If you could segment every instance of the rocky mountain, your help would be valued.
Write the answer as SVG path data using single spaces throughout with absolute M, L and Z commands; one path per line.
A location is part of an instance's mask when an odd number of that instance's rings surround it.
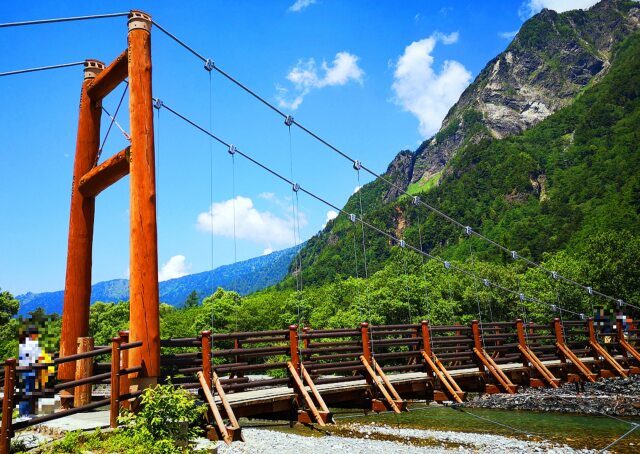
M 582 247 L 595 235 L 638 231 L 640 227 L 640 169 L 637 134 L 640 115 L 637 62 L 640 57 L 640 3 L 622 0 L 605 0 L 586 11 L 572 11 L 561 14 L 545 10 L 526 22 L 507 50 L 491 60 L 448 113 L 439 132 L 413 152 L 402 150 L 388 167 L 384 177 L 477 231 L 539 262 L 545 254 Z M 465 260 L 472 251 L 483 260 L 506 263 L 509 259 L 481 241 L 471 245 L 461 229 L 426 210 L 412 205 L 411 200 L 392 190 L 388 182 L 378 179 L 366 185 L 348 200 L 343 210 L 358 214 L 361 199 L 366 222 L 423 250 L 445 258 Z M 391 256 L 392 240 L 351 222 L 341 214 L 310 240 L 301 253 L 305 283 L 319 283 L 380 271 Z
M 160 298 L 161 302 L 177 306 L 181 305 L 192 291 L 197 291 L 201 299 L 211 294 L 219 287 L 245 295 L 278 283 L 284 278 L 298 248 L 287 249 L 233 264 L 221 266 L 213 270 L 185 276 L 178 278 L 160 282 Z M 38 293 L 28 293 L 16 296 L 20 303 L 19 315 L 23 315 L 40 307 L 44 309 L 46 313 L 61 313 L 63 302 L 63 290 L 54 292 Z M 91 303 L 98 301 L 108 302 L 128 301 L 129 293 L 129 282 L 125 278 L 97 283 L 92 286 Z
M 400 152 L 389 166 L 387 174 L 397 185 L 410 192 L 419 192 L 436 184 L 447 164 L 460 148 L 469 143 L 476 143 L 485 138 L 503 138 L 527 130 L 574 100 L 585 88 L 601 79 L 610 67 L 613 50 L 625 38 L 640 28 L 640 4 L 629 0 L 604 0 L 587 10 L 574 10 L 559 14 L 552 10 L 545 9 L 525 22 L 507 49 L 488 63 L 447 114 L 438 133 L 424 142 L 414 153 Z M 392 189 L 382 195 L 386 202 L 397 198 L 399 191 Z

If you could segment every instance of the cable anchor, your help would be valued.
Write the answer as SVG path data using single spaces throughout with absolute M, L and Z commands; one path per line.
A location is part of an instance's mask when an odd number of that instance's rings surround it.
M 491 283 L 488 278 L 487 280 L 486 277 L 484 280 L 483 278 L 483 283 L 486 287 L 490 287 L 491 285 Z
M 204 69 L 210 72 L 215 66 L 215 62 L 211 59 L 207 59 L 205 62 L 204 67 Z
M 450 269 L 451 265 L 449 261 L 444 261 L 443 264 L 446 270 Z
M 559 278 L 559 274 L 555 271 L 552 271 L 551 274 L 552 278 L 556 280 Z
M 413 196 L 412 199 L 413 204 L 417 206 L 418 205 L 422 202 L 421 201 L 420 197 L 416 196 Z
M 594 293 L 593 288 L 589 286 L 589 287 L 586 288 L 587 292 L 589 295 L 593 295 Z
M 286 126 L 290 127 L 294 122 L 294 117 L 290 115 L 287 115 L 284 122 Z
M 470 226 L 466 226 L 465 229 L 465 233 L 470 236 L 471 234 L 472 236 L 473 230 Z
M 300 189 L 301 188 L 299 184 L 298 183 L 294 183 L 292 186 L 292 190 L 295 192 L 298 192 Z
M 228 152 L 230 155 L 234 155 L 237 151 L 237 149 L 234 144 L 230 144 L 228 148 Z
M 557 306 L 555 304 L 551 304 L 550 307 L 552 312 L 557 312 Z
M 350 215 L 349 213 L 349 220 L 353 223 L 355 223 L 357 219 L 355 214 L 351 213 Z
M 404 248 L 406 247 L 406 243 L 405 240 L 401 240 L 403 239 L 399 240 L 399 244 L 398 242 L 399 247 Z
M 161 99 L 157 98 L 158 99 L 155 99 L 153 103 L 153 107 L 157 109 L 158 110 L 163 107 L 163 102 Z
M 356 159 L 353 163 L 353 169 L 359 171 L 361 169 L 362 165 L 361 161 L 357 160 Z
M 511 251 L 511 256 L 513 260 L 517 260 L 519 257 L 518 253 L 515 251 Z

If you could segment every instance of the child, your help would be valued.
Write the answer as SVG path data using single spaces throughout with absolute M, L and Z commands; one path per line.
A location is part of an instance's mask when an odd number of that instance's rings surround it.
M 38 362 L 44 352 L 39 345 L 38 339 L 39 333 L 36 327 L 30 325 L 20 336 L 19 355 L 19 359 L 18 363 L 19 367 L 29 367 L 34 365 Z M 27 416 L 35 414 L 35 398 L 32 396 L 36 388 L 36 370 L 31 370 L 20 373 L 24 395 L 19 404 L 19 412 L 20 416 Z

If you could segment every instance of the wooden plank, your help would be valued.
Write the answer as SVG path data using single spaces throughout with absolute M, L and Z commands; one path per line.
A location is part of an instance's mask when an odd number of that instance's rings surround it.
M 129 174 L 129 153 L 130 147 L 127 147 L 116 154 L 101 164 L 93 168 L 84 175 L 80 180 L 78 189 L 84 197 L 95 197 L 104 190 L 128 174 Z

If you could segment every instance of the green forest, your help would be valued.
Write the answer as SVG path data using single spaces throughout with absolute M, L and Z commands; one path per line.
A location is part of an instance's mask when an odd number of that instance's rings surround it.
M 495 240 L 565 276 L 640 307 L 640 149 L 640 36 L 636 34 L 619 45 L 610 72 L 599 82 L 588 88 L 571 104 L 524 133 L 504 140 L 487 140 L 461 148 L 440 177 L 440 184 L 423 187 L 421 199 Z M 468 237 L 463 230 L 404 197 L 383 205 L 378 202 L 386 184 L 378 179 L 351 197 L 344 210 L 359 214 L 361 202 L 365 221 L 432 255 L 437 256 L 517 293 L 505 292 L 409 250 L 390 243 L 389 239 L 340 215 L 307 243 L 301 254 L 301 273 L 294 262 L 286 279 L 276 286 L 245 296 L 220 289 L 199 303 L 198 295 L 191 294 L 181 307 L 161 306 L 162 338 L 192 336 L 211 327 L 216 332 L 240 330 L 282 329 L 293 323 L 317 327 L 352 327 L 365 320 L 375 324 L 415 322 L 426 319 L 436 323 L 524 319 L 546 321 L 558 315 L 573 318 L 580 313 L 591 315 L 598 308 L 615 311 L 615 302 L 588 295 L 584 289 L 556 280 L 539 268 L 533 268 L 475 237 Z M 127 328 L 128 303 L 97 303 L 91 307 L 90 329 L 97 345 L 105 345 L 118 330 Z M 19 304 L 8 292 L 0 293 L 0 356 L 15 356 L 20 320 L 15 318 Z M 46 336 L 50 349 L 57 349 L 61 319 L 37 311 L 31 314 L 39 324 L 48 318 Z M 543 302 L 520 301 L 519 292 Z M 626 307 L 627 315 L 638 317 L 640 312 Z M 553 312 L 551 305 L 573 312 Z

